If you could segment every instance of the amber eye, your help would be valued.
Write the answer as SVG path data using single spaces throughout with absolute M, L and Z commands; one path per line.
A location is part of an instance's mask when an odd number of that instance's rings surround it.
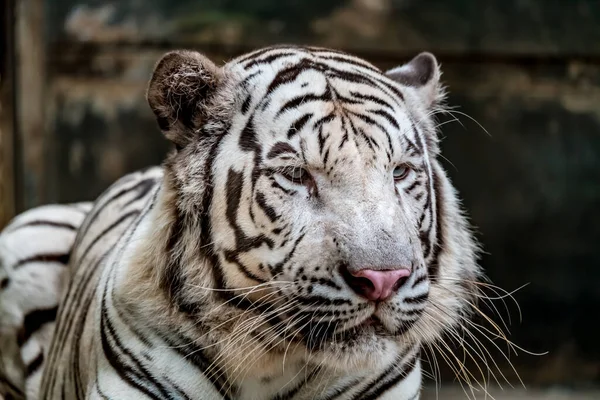
M 407 176 L 410 171 L 410 168 L 406 165 L 399 165 L 394 169 L 393 174 L 394 180 L 397 182 L 403 180 Z
M 281 172 L 281 175 L 290 181 L 297 184 L 304 184 L 311 179 L 310 173 L 303 168 L 293 167 L 295 168 L 289 168 Z

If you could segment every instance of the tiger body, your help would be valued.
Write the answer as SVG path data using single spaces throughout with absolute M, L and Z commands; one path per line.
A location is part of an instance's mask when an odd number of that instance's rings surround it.
M 453 188 L 438 161 L 439 148 L 432 115 L 443 97 L 435 57 L 423 53 L 403 66 L 384 73 L 363 60 L 334 50 L 280 45 L 233 59 L 221 68 L 195 52 L 169 52 L 157 65 L 148 90 L 148 101 L 165 136 L 176 145 L 162 167 L 143 171 L 145 184 L 129 199 L 115 196 L 129 186 L 132 176 L 125 176 L 99 198 L 80 229 L 71 257 L 71 280 L 61 305 L 41 388 L 41 399 L 321 399 L 326 400 L 419 399 L 421 388 L 420 348 L 435 341 L 468 314 L 479 272 L 476 260 L 476 247 Z
M 165 326 L 155 325 L 158 312 L 164 312 L 164 299 L 136 295 L 142 289 L 124 285 L 124 291 L 132 300 L 120 304 L 119 282 L 125 282 L 132 271 L 128 268 L 135 245 L 154 233 L 155 221 L 151 216 L 161 194 L 161 182 L 156 178 L 156 185 L 145 195 L 145 209 L 127 219 L 122 226 L 106 229 L 107 222 L 93 232 L 82 230 L 84 236 L 100 244 L 85 253 L 90 257 L 71 287 L 77 287 L 84 281 L 96 290 L 82 290 L 86 297 L 75 297 L 72 304 L 84 303 L 83 308 L 67 312 L 70 302 L 66 302 L 63 311 L 70 319 L 70 331 L 57 331 L 68 339 L 57 337 L 54 345 L 60 345 L 61 359 L 49 359 L 54 367 L 48 370 L 45 383 L 54 387 L 54 392 L 45 386 L 42 398 L 57 398 L 65 392 L 66 398 L 115 399 L 258 399 L 363 399 L 383 388 L 388 381 L 380 378 L 401 376 L 406 378 L 396 388 L 377 399 L 416 399 L 420 390 L 420 366 L 417 346 L 409 347 L 401 358 L 392 360 L 367 373 L 350 374 L 346 371 L 328 371 L 327 377 L 318 369 L 323 360 L 310 361 L 311 356 L 304 350 L 296 352 L 297 343 L 272 343 L 280 357 L 263 354 L 266 339 L 275 340 L 269 336 L 252 344 L 250 337 L 224 342 L 220 332 L 210 331 L 236 317 L 221 305 L 214 304 L 214 311 L 223 315 L 213 315 L 204 328 L 197 328 L 195 322 L 179 316 Z M 103 201 L 109 194 L 99 199 L 98 221 L 113 221 L 131 213 L 118 204 Z M 243 378 L 232 383 L 223 378 L 224 367 Z M 227 331 L 243 333 L 244 321 L 236 321 Z M 92 254 L 103 254 L 104 268 L 92 262 Z M 83 261 L 81 247 L 76 247 L 72 257 L 76 261 Z M 278 313 L 272 310 L 264 319 L 274 318 Z M 226 366 L 210 367 L 218 359 Z M 222 351 L 232 345 L 236 347 L 229 354 Z M 287 351 L 287 359 L 283 365 L 281 355 Z M 211 350 L 213 346 L 223 346 L 222 350 Z M 172 331 L 173 322 L 179 329 Z M 265 357 L 257 363 L 255 357 Z M 412 397 L 403 394 L 413 391 Z M 93 209 L 90 215 L 94 215 L 98 209 Z M 82 338 L 73 343 L 72 338 Z
M 87 213 L 92 208 L 92 203 L 77 203 L 73 204 L 57 204 L 41 206 L 28 210 L 15 218 L 0 232 L 0 395 L 4 394 L 8 398 L 37 398 L 44 362 L 55 326 L 55 319 L 60 295 L 68 277 L 67 266 L 77 231 Z
M 110 187 L 95 201 L 94 206 L 79 230 L 76 242 L 71 253 L 70 283 L 63 298 L 57 319 L 59 324 L 55 332 L 50 354 L 45 367 L 45 382 L 42 386 L 40 398 L 56 399 L 68 392 L 67 398 L 89 398 L 85 394 L 86 382 L 81 380 L 89 373 L 93 373 L 95 365 L 94 360 L 96 351 L 95 332 L 98 304 L 97 296 L 100 291 L 100 278 L 105 269 L 104 264 L 128 227 L 140 214 L 148 200 L 147 196 L 158 183 L 163 173 L 158 166 L 124 176 Z M 59 391 L 49 391 L 48 387 L 60 387 Z

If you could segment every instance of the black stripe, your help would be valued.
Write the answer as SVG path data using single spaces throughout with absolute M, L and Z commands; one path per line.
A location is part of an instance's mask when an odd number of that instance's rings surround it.
M 252 249 L 257 248 L 266 243 L 269 248 L 273 248 L 274 244 L 272 240 L 261 234 L 254 237 L 247 237 L 237 222 L 238 218 L 237 214 L 240 207 L 240 202 L 244 183 L 243 174 L 230 169 L 228 175 L 226 189 L 226 197 L 227 201 L 226 212 L 226 218 L 235 235 L 236 243 L 234 253 L 246 252 Z
M 419 232 L 419 239 L 420 239 L 425 257 L 426 259 L 429 255 L 431 250 L 430 229 L 427 229 L 427 230 Z M 423 213 L 424 217 L 425 213 Z
M 129 189 L 136 186 L 124 188 L 121 187 L 132 181 L 136 181 L 139 177 L 139 173 L 132 173 L 121 178 L 116 181 L 105 190 L 96 200 L 92 208 L 85 219 L 83 224 L 79 229 L 78 235 L 81 236 L 85 234 L 90 226 L 95 220 L 100 212 L 110 203 L 128 193 Z M 118 190 L 115 194 L 112 192 Z
M 331 113 L 319 119 L 313 124 L 313 128 L 314 130 L 319 129 L 325 124 L 335 119 L 336 115 L 335 113 Z
M 118 352 L 119 350 L 131 358 L 131 354 L 128 354 L 126 349 L 123 349 L 122 345 L 115 332 L 113 327 L 107 319 L 106 311 L 103 306 L 100 323 L 101 335 L 101 342 L 104 355 L 111 366 L 124 382 L 137 389 L 149 397 L 154 400 L 163 400 L 161 394 L 167 399 L 166 393 L 161 393 L 160 387 L 155 387 L 154 382 L 149 382 L 152 384 L 149 388 L 144 379 L 132 367 L 125 364 L 125 360 Z M 114 346 L 110 344 L 111 339 L 114 343 Z M 158 394 L 156 391 L 158 388 Z
M 283 154 L 290 154 L 298 155 L 297 151 L 289 144 L 284 142 L 276 142 L 272 147 L 267 155 L 267 159 L 272 159 L 277 157 Z
M 121 216 L 115 221 L 110 225 L 104 229 L 101 233 L 94 237 L 90 243 L 85 249 L 82 254 L 78 259 L 79 263 L 83 262 L 90 251 L 101 239 L 107 235 L 114 229 L 124 222 L 132 217 L 135 217 L 139 212 L 139 210 L 133 210 Z
M 13 267 L 15 269 L 21 268 L 27 264 L 37 262 L 56 262 L 65 265 L 69 264 L 70 255 L 69 253 L 63 254 L 65 253 L 50 253 L 48 254 L 40 254 L 36 255 L 23 259 L 19 260 Z
M 229 393 L 237 393 L 237 387 L 226 380 L 226 376 L 224 372 L 218 364 L 213 363 L 213 359 L 210 358 L 206 352 L 204 346 L 200 346 L 197 340 L 186 337 L 179 337 L 175 336 L 171 333 L 165 335 L 160 332 L 154 331 L 170 348 L 174 350 L 182 357 L 188 360 L 199 369 L 202 377 L 210 381 L 217 391 L 223 396 L 224 400 L 231 400 Z M 209 371 L 209 366 L 211 369 L 209 374 L 205 373 Z
M 360 384 L 363 380 L 365 378 L 356 378 L 345 385 L 337 389 L 326 397 L 318 400 L 333 400 L 337 398 L 339 399 L 340 398 L 349 391 Z
M 387 95 L 400 107 L 400 101 L 404 101 L 404 96 L 392 81 L 383 76 L 369 75 L 345 71 L 334 70 L 334 73 L 327 74 L 351 83 L 358 83 L 377 88 Z
M 330 298 L 318 295 L 310 295 L 312 296 L 295 297 L 294 300 L 301 304 L 310 305 L 314 305 L 318 304 L 323 305 L 333 305 L 337 306 L 342 305 L 352 305 L 352 302 L 350 300 L 341 298 Z
M 376 121 L 372 118 L 363 114 L 358 113 L 348 110 L 347 111 L 348 113 L 355 116 L 367 124 L 375 126 L 382 131 L 382 132 L 387 133 L 387 129 L 382 125 L 378 122 Z
M 392 388 L 405 378 L 413 371 L 416 366 L 416 364 L 418 353 L 417 353 L 398 370 L 395 364 L 393 365 L 391 370 L 379 379 L 375 385 L 370 387 L 371 390 L 360 397 L 356 398 L 362 400 L 374 400 L 378 398 L 383 394 Z M 397 372 L 396 374 L 390 377 L 393 372 Z M 385 377 L 389 378 L 384 381 Z
M 37 371 L 42 365 L 44 358 L 43 352 L 41 350 L 40 352 L 36 357 L 36 358 L 29 363 L 26 367 L 26 375 L 25 373 L 26 378 L 29 377 Z
M 240 56 L 236 61 L 241 64 L 250 60 L 256 59 L 257 58 L 264 54 L 275 50 L 279 47 L 275 46 L 272 46 L 274 47 L 268 47 L 261 49 L 256 50 L 244 55 Z
M 423 154 L 422 153 L 421 149 L 414 143 L 405 135 L 402 140 L 406 142 L 407 149 L 413 156 L 413 153 L 419 155 Z
M 377 74 L 381 74 L 381 70 L 380 70 L 364 61 L 360 59 L 354 57 L 350 55 L 345 56 L 325 55 L 319 55 L 319 59 L 334 61 L 344 64 L 351 65 L 359 68 L 363 68 Z
M 440 179 L 436 171 L 432 171 L 434 191 L 436 197 L 435 201 L 436 211 L 435 209 L 436 221 L 436 234 L 435 243 L 432 250 L 432 259 L 429 264 L 428 270 L 430 279 L 434 281 L 439 277 L 439 261 L 441 249 L 445 248 L 445 235 L 444 228 L 442 225 L 442 220 L 444 212 L 444 200 L 442 192 Z
M 362 92 L 351 91 L 350 94 L 353 97 L 363 100 L 372 102 L 384 107 L 388 108 L 390 112 L 394 113 L 395 111 L 393 107 L 389 103 L 382 99 L 374 95 L 369 94 L 369 95 L 361 93 Z
M 324 102 L 332 100 L 329 91 L 327 91 L 321 95 L 311 94 L 306 94 L 297 96 L 287 101 L 278 111 L 276 115 L 276 118 L 283 114 L 287 111 L 294 109 L 303 104 L 310 102 L 317 101 L 322 101 Z
M 284 51 L 288 51 L 294 49 L 299 49 L 299 46 L 293 45 L 289 45 L 281 44 L 279 45 L 274 45 L 253 51 L 244 55 L 242 55 L 235 59 L 236 63 L 241 64 L 253 60 L 257 59 L 261 56 L 267 53 L 273 52 L 274 53 L 278 51 L 280 52 Z
M 258 206 L 263 210 L 265 214 L 269 219 L 271 223 L 272 223 L 276 222 L 279 218 L 275 210 L 271 205 L 267 204 L 264 194 L 261 192 L 257 192 L 255 198 Z
M 288 195 L 293 195 L 297 193 L 297 191 L 293 190 L 289 190 L 280 185 L 275 179 L 272 179 L 272 183 L 271 185 L 273 188 L 281 190 L 283 192 Z
M 387 112 L 383 110 L 368 110 L 367 112 L 378 115 L 386 119 L 394 128 L 399 129 L 400 129 L 399 125 L 395 118 L 390 114 Z
M 408 194 L 419 185 L 420 182 L 417 178 L 411 185 L 405 189 L 405 192 Z
M 36 226 L 41 227 L 50 227 L 69 230 L 74 231 L 79 227 L 67 222 L 52 221 L 46 220 L 35 220 L 18 225 L 13 228 L 12 227 L 8 229 L 7 228 L 7 232 L 14 232 L 23 228 Z
M 279 274 L 283 271 L 283 266 L 289 262 L 289 261 L 293 256 L 296 250 L 298 245 L 304 237 L 306 233 L 302 233 L 296 240 L 292 248 L 288 253 L 284 259 L 279 263 L 274 266 L 270 266 L 273 276 L 275 276 Z
M 255 66 L 260 65 L 270 64 L 282 58 L 291 56 L 298 55 L 298 52 L 282 51 L 270 55 L 260 59 L 256 58 L 247 64 L 243 68 L 247 70 Z
M 100 385 L 100 383 L 98 375 L 98 370 L 96 370 L 96 386 L 95 384 L 96 391 L 100 397 L 104 400 L 113 400 L 104 393 L 101 389 L 99 385 Z
M 425 275 L 420 275 L 415 281 L 412 286 L 412 288 L 414 288 L 421 283 L 427 279 L 427 276 Z
M 295 81 L 300 74 L 313 68 L 313 64 L 309 59 L 303 58 L 295 62 L 293 65 L 292 65 L 279 71 L 271 82 L 267 88 L 265 98 L 266 103 L 268 103 L 270 99 L 268 96 L 275 91 L 279 87 Z
M 168 261 L 164 267 L 160 274 L 160 288 L 165 291 L 167 296 L 177 307 L 179 311 L 188 314 L 194 314 L 196 311 L 196 306 L 187 301 L 182 292 L 185 281 L 180 269 L 181 257 L 181 253 L 179 246 L 181 238 L 184 237 L 184 231 L 185 225 L 184 218 L 176 208 L 172 212 L 172 222 L 168 240 L 165 247 L 165 253 L 169 254 Z
M 313 114 L 312 113 L 308 113 L 293 122 L 288 130 L 288 134 L 287 135 L 288 139 L 290 139 L 302 129 L 308 121 L 312 118 Z
M 122 206 L 122 209 L 126 208 L 135 202 L 143 198 L 154 188 L 157 183 L 156 179 L 151 178 L 149 179 L 145 179 L 141 181 L 137 184 L 135 188 L 135 192 L 137 192 L 136 196 L 134 197 Z
M 325 137 L 323 133 L 323 127 L 321 126 L 320 125 L 318 133 L 318 137 L 319 151 L 322 156 L 324 152 L 326 138 Z
M 0 387 L 2 386 L 6 387 L 9 391 L 8 393 L 3 393 L 5 400 L 14 400 L 25 399 L 25 395 L 20 388 L 10 381 L 7 377 L 0 375 Z M 15 397 L 9 397 L 13 395 Z
M 239 253 L 235 251 L 225 251 L 225 260 L 230 263 L 235 264 L 240 272 L 249 279 L 256 281 L 260 283 L 266 283 L 266 280 L 258 276 L 251 271 L 244 263 L 240 261 L 238 255 Z
M 4 289 L 9 285 L 10 281 L 11 280 L 7 277 L 6 277 L 1 280 L 0 281 L 0 290 Z
M 250 152 L 258 151 L 261 148 L 257 140 L 256 136 L 256 132 L 254 126 L 253 118 L 251 117 L 245 126 L 240 135 L 239 140 L 239 146 L 243 151 Z
M 248 112 L 250 104 L 252 99 L 252 95 L 250 94 L 248 94 L 245 99 L 243 103 L 242 102 L 241 110 L 244 115 Z
M 426 144 L 424 143 L 422 138 L 414 122 L 411 118 L 411 124 L 412 130 L 416 140 L 416 142 L 411 142 L 410 139 L 406 136 L 404 136 L 405 140 L 410 143 L 416 146 L 419 151 L 423 152 L 426 147 Z
M 123 345 L 113 325 L 107 310 L 106 302 L 108 285 L 105 286 L 101 304 L 101 313 L 100 326 L 101 342 L 104 355 L 111 366 L 115 371 L 124 381 L 134 388 L 147 395 L 152 399 L 156 400 L 173 399 L 168 390 L 161 382 L 159 382 L 133 353 Z
M 238 86 L 246 92 L 248 92 L 249 86 L 249 81 L 251 80 L 261 72 L 263 71 L 258 70 L 245 77 L 238 85 Z M 250 96 L 250 93 L 246 93 L 249 94 Z
M 135 181 L 139 179 L 141 174 L 137 173 L 132 173 L 134 174 L 127 175 L 117 181 L 106 190 L 97 200 L 92 211 L 88 215 L 80 229 L 77 236 L 82 237 L 86 235 L 90 227 L 96 220 L 99 217 L 100 213 L 112 203 L 118 200 L 122 197 L 132 192 L 135 192 L 139 186 L 145 186 L 145 180 L 138 181 L 135 185 L 122 188 L 122 186 L 132 181 Z M 112 192 L 116 190 L 116 194 Z
M 56 318 L 58 306 L 56 306 L 51 308 L 34 310 L 25 315 L 23 323 L 17 335 L 17 342 L 20 347 L 29 340 L 32 334 L 39 330 L 44 325 L 55 320 Z
M 397 383 L 401 379 L 408 375 L 414 368 L 417 355 L 414 355 L 408 362 L 404 363 L 400 369 L 398 370 L 398 365 L 401 361 L 401 359 L 397 359 L 396 361 L 392 362 L 391 366 L 381 373 L 379 376 L 367 383 L 361 391 L 352 397 L 352 400 L 374 400 Z M 389 378 L 397 370 L 399 373 Z
M 404 303 L 411 304 L 418 304 L 423 302 L 427 300 L 429 296 L 428 292 L 414 297 L 409 297 L 404 299 Z

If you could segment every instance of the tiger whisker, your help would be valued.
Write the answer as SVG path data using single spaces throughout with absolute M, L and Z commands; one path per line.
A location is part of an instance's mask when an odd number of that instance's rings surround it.
M 182 348 L 192 344 L 199 342 L 204 338 L 221 327 L 233 321 L 233 320 L 240 319 L 248 313 L 252 312 L 257 308 L 249 308 L 239 315 L 236 315 L 222 322 L 210 330 L 199 337 L 191 340 L 190 342 L 177 346 L 163 346 L 169 348 Z M 259 298 L 259 301 L 274 296 L 278 292 L 271 292 Z M 200 351 L 209 348 L 217 344 L 215 343 L 197 350 Z M 226 303 L 223 303 L 210 312 L 213 313 Z M 202 322 L 199 322 L 187 329 L 191 330 L 194 329 L 196 325 L 200 324 Z M 246 294 L 235 296 L 237 297 L 248 296 Z M 233 299 L 227 300 L 232 301 Z
M 475 344 L 478 347 L 479 351 L 472 347 L 469 343 L 464 340 L 464 337 L 460 337 L 455 329 L 449 329 L 448 332 L 459 344 L 462 344 L 461 348 L 466 355 L 474 362 L 482 377 L 485 382 L 485 377 L 484 373 L 479 364 L 479 363 L 468 349 L 470 348 L 479 358 L 483 362 L 487 368 L 487 371 L 492 373 L 492 375 L 497 384 L 501 387 L 501 385 L 499 381 L 495 375 L 489 367 L 487 360 L 484 356 L 480 345 L 476 337 L 471 337 L 476 341 Z M 508 380 L 504 375 L 495 361 L 487 349 L 483 346 L 483 351 L 485 351 L 490 357 L 495 366 L 506 382 L 510 384 Z M 462 329 L 463 332 L 472 336 L 472 333 L 465 329 Z M 445 312 L 442 308 L 437 306 L 436 304 L 432 303 L 441 312 Z
M 260 320 L 259 318 L 255 318 L 253 323 L 251 327 L 243 332 L 241 332 L 239 336 L 235 337 L 234 338 L 232 334 L 230 338 L 230 343 L 223 349 L 221 349 L 221 355 L 215 359 L 211 365 L 207 370 L 210 370 L 213 364 L 216 364 L 222 358 L 227 354 L 228 349 L 240 343 L 244 343 L 250 333 L 253 332 L 254 325 L 256 325 L 256 321 Z M 297 304 L 291 303 L 277 310 L 276 316 L 281 314 L 286 311 L 290 308 L 292 308 Z M 252 350 L 244 359 L 244 360 L 252 354 L 256 350 Z M 225 373 L 224 370 L 221 374 Z M 244 333 L 246 333 L 242 336 L 240 336 Z M 274 327 L 269 328 L 273 329 Z M 221 376 L 219 375 L 217 378 Z
M 254 362 L 242 370 L 238 375 L 238 378 L 241 373 L 245 371 L 244 376 L 245 377 L 250 368 L 260 360 L 263 356 L 283 342 L 285 341 L 288 336 L 284 335 L 277 343 L 273 343 L 279 338 L 275 337 L 266 343 L 261 346 L 265 348 L 258 356 L 254 358 Z M 238 366 L 234 370 L 231 374 L 233 375 L 246 359 L 252 355 L 258 348 L 257 347 L 246 355 L 240 362 Z M 287 321 L 282 321 L 277 324 L 266 331 L 261 333 L 262 336 L 277 328 L 277 326 Z M 311 322 L 309 321 L 307 324 Z
M 271 281 L 267 282 L 252 286 L 235 288 L 225 289 L 218 289 L 196 285 L 188 283 L 186 285 L 196 288 L 209 291 L 222 292 L 227 292 L 247 290 L 253 290 L 261 288 L 268 286 L 273 286 L 281 284 L 286 285 L 294 284 L 296 282 L 290 281 Z

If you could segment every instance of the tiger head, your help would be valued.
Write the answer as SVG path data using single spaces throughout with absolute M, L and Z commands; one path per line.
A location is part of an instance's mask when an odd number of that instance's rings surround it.
M 384 72 L 365 61 L 342 52 L 312 47 L 280 46 L 260 50 L 234 59 L 220 68 L 198 52 L 178 51 L 166 54 L 157 65 L 148 89 L 148 101 L 164 134 L 177 148 L 166 160 L 160 225 L 165 230 L 164 241 L 155 246 L 163 257 L 155 280 L 177 310 L 208 326 L 220 321 L 225 336 L 242 332 L 248 340 L 273 352 L 299 348 L 315 360 L 341 369 L 366 368 L 398 356 L 407 346 L 434 341 L 445 331 L 459 323 L 469 309 L 479 271 L 476 260 L 476 247 L 452 186 L 438 160 L 439 150 L 434 117 L 443 98 L 439 67 L 433 55 L 424 52 L 403 66 Z

